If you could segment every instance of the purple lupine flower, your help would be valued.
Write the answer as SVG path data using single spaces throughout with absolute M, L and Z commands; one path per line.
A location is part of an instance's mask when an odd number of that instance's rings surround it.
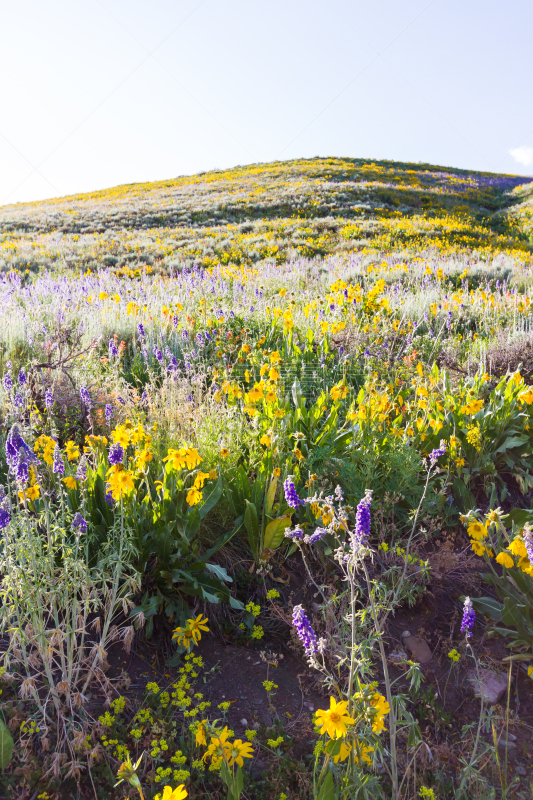
M 327 529 L 318 527 L 308 538 L 307 541 L 308 544 L 313 544 L 322 539 L 328 533 Z
M 10 521 L 10 513 L 6 508 L 0 507 L 0 530 L 4 529 L 9 525 Z
M 114 414 L 114 410 L 112 405 L 108 404 L 106 404 L 105 409 L 105 416 L 107 424 L 110 425 L 112 419 Z
M 145 403 L 144 404 L 148 402 L 148 394 L 146 390 L 144 390 L 141 396 L 141 403 Z
M 109 463 L 113 465 L 121 463 L 123 459 L 124 455 L 124 450 L 121 444 L 117 442 L 111 446 L 109 453 Z
M 467 638 L 471 636 L 473 627 L 475 622 L 476 615 L 470 597 L 467 596 L 464 601 L 463 616 L 461 626 L 461 633 L 465 633 Z
M 75 529 L 79 529 L 79 533 L 85 533 L 87 530 L 87 522 L 78 511 L 73 518 L 72 527 Z
M 172 323 L 175 329 L 176 328 L 177 328 L 179 323 L 179 319 L 177 315 L 174 315 L 172 319 Z
M 293 608 L 292 622 L 303 645 L 307 655 L 310 656 L 316 653 L 318 649 L 316 637 L 315 633 L 307 617 L 302 605 L 298 605 Z
M 295 540 L 299 540 L 303 539 L 304 534 L 302 529 L 298 527 L 293 530 L 286 530 L 285 533 L 285 537 Z
M 6 392 L 10 392 L 11 391 L 13 386 L 11 374 L 10 372 L 6 372 L 3 378 L 3 382 L 4 388 Z
M 115 502 L 113 496 L 112 497 L 112 492 L 110 488 L 107 488 L 105 499 L 106 503 L 110 506 L 113 506 Z
M 358 504 L 356 512 L 356 523 L 353 537 L 355 542 L 360 545 L 366 541 L 370 533 L 371 518 L 370 515 L 370 507 L 372 500 L 372 490 L 366 490 L 365 495 Z
M 109 349 L 109 357 L 112 358 L 118 356 L 118 348 L 115 342 L 114 338 L 113 338 L 109 340 L 108 351 Z
M 84 385 L 80 389 L 80 396 L 83 403 L 86 407 L 89 412 L 92 407 L 92 399 L 88 390 Z
M 51 410 L 53 406 L 54 402 L 54 400 L 53 393 L 51 389 L 47 389 L 45 392 L 45 405 L 48 410 Z
M 184 329 L 182 332 L 182 338 L 186 340 L 188 339 L 189 335 L 188 331 Z
M 81 458 L 77 468 L 76 474 L 76 478 L 81 481 L 86 480 L 87 474 L 87 463 L 84 454 Z
M 295 509 L 306 504 L 300 499 L 296 491 L 292 476 L 288 476 L 284 482 L 284 489 L 286 501 L 289 507 Z
M 117 396 L 117 400 L 123 405 L 125 405 L 125 401 L 121 396 Z
M 163 355 L 161 350 L 156 346 L 155 346 L 153 351 L 156 359 L 160 364 L 163 360 Z
M 429 455 L 431 466 L 434 466 L 439 458 L 443 456 L 446 452 L 446 445 L 444 441 L 441 441 L 440 447 L 437 449 L 433 449 Z
M 54 450 L 53 463 L 53 473 L 56 474 L 63 475 L 65 471 L 65 467 L 59 446 L 57 444 Z
M 19 370 L 18 378 L 19 384 L 21 387 L 27 384 L 27 378 L 26 373 L 24 367 Z
M 14 472 L 18 463 L 21 459 L 29 461 L 34 459 L 32 450 L 23 439 L 20 433 L 18 425 L 14 424 L 11 428 L 6 438 L 5 449 L 7 462 L 10 467 L 11 472 Z
M 13 402 L 14 402 L 15 407 L 20 408 L 24 407 L 24 401 L 22 395 L 18 390 L 15 394 Z
M 145 338 L 145 331 L 144 327 L 142 323 L 139 323 L 137 327 L 139 337 L 141 338 Z

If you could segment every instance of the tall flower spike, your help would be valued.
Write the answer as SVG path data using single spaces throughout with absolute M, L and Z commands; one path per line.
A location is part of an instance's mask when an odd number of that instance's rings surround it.
M 85 455 L 82 456 L 78 465 L 76 473 L 76 478 L 81 481 L 86 480 L 87 476 L 87 461 Z
M 296 510 L 299 506 L 305 505 L 305 502 L 300 499 L 296 491 L 294 483 L 292 476 L 288 476 L 284 482 L 284 489 L 286 501 L 289 507 Z
M 463 616 L 461 626 L 461 633 L 465 633 L 467 638 L 472 635 L 472 631 L 475 621 L 476 616 L 473 607 L 470 597 L 466 597 L 464 603 Z
M 372 490 L 366 490 L 365 495 L 358 504 L 356 512 L 356 522 L 353 537 L 354 544 L 359 546 L 366 541 L 370 533 L 371 520 L 370 513 L 370 508 L 372 500 Z
M 54 403 L 54 399 L 52 390 L 48 389 L 45 392 L 45 405 L 48 410 L 52 409 Z
M 116 443 L 111 446 L 109 453 L 109 463 L 112 465 L 116 465 L 123 462 L 124 450 L 120 443 Z
M 315 654 L 318 650 L 318 646 L 315 633 L 307 617 L 302 605 L 298 605 L 293 608 L 293 614 L 292 621 L 294 626 L 308 656 Z
M 65 471 L 65 468 L 60 449 L 57 443 L 54 450 L 53 463 L 53 473 L 63 475 Z
M 91 396 L 88 390 L 84 385 L 80 389 L 80 396 L 83 403 L 86 407 L 89 412 L 93 405 Z
M 114 338 L 113 338 L 109 340 L 108 350 L 110 359 L 111 358 L 116 357 L 118 354 L 118 348 L 115 342 Z

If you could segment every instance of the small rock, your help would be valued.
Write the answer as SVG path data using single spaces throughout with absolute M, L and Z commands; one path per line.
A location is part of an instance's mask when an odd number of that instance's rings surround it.
M 308 702 L 304 702 L 303 706 L 311 711 L 314 711 L 314 705 Z
M 244 717 L 240 722 L 243 727 L 246 728 L 248 727 L 248 722 Z
M 528 775 L 527 774 L 526 768 L 520 765 L 515 767 L 515 772 L 519 775 L 524 776 Z
M 476 670 L 471 670 L 468 675 L 468 679 L 473 685 L 475 697 L 483 697 L 484 701 L 491 705 L 498 703 L 507 690 L 507 676 L 501 673 L 497 673 L 491 670 L 490 669 L 479 669 L 479 678 Z
M 392 664 L 396 665 L 400 665 L 408 659 L 407 653 L 401 648 L 397 648 L 390 653 L 388 657 L 388 661 Z
M 263 704 L 264 701 L 263 698 L 256 698 L 252 699 L 252 704 L 255 705 L 259 705 Z
M 420 636 L 409 635 L 407 636 L 403 636 L 403 643 L 410 651 L 415 661 L 421 664 L 427 664 L 432 658 L 432 652 L 427 642 Z

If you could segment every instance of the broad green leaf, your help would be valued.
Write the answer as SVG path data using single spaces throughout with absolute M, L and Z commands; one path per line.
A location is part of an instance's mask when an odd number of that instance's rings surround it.
M 332 773 L 328 771 L 321 785 L 317 796 L 317 800 L 335 800 L 335 790 L 333 778 Z
M 263 544 L 264 549 L 270 549 L 274 550 L 279 547 L 284 539 L 284 533 L 291 523 L 291 516 L 283 516 L 272 521 L 266 526 Z
M 3 721 L 0 721 L 0 770 L 5 770 L 11 759 L 14 745 L 14 741 L 8 728 Z
M 278 480 L 276 476 L 272 480 L 269 486 L 267 493 L 265 505 L 265 510 L 267 515 L 270 515 L 273 507 L 275 498 Z
M 259 542 L 259 527 L 257 510 L 255 505 L 246 500 L 246 509 L 244 515 L 244 523 L 246 528 L 248 541 L 253 554 L 256 560 L 258 556 Z

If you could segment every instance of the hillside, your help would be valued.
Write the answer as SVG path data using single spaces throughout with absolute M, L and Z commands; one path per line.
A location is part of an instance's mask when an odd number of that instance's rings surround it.
M 105 190 L 34 203 L 17 204 L 0 208 L 0 268 L 36 271 L 53 268 L 84 271 L 104 266 L 133 269 L 148 264 L 165 271 L 195 264 L 209 267 L 218 264 L 248 265 L 270 258 L 280 263 L 288 259 L 343 254 L 362 249 L 382 253 L 392 250 L 418 254 L 431 248 L 447 254 L 475 250 L 483 260 L 501 252 L 527 260 L 533 251 L 533 180 L 517 176 L 474 172 L 430 165 L 342 158 L 318 158 L 247 166 L 150 183 L 124 185 Z

